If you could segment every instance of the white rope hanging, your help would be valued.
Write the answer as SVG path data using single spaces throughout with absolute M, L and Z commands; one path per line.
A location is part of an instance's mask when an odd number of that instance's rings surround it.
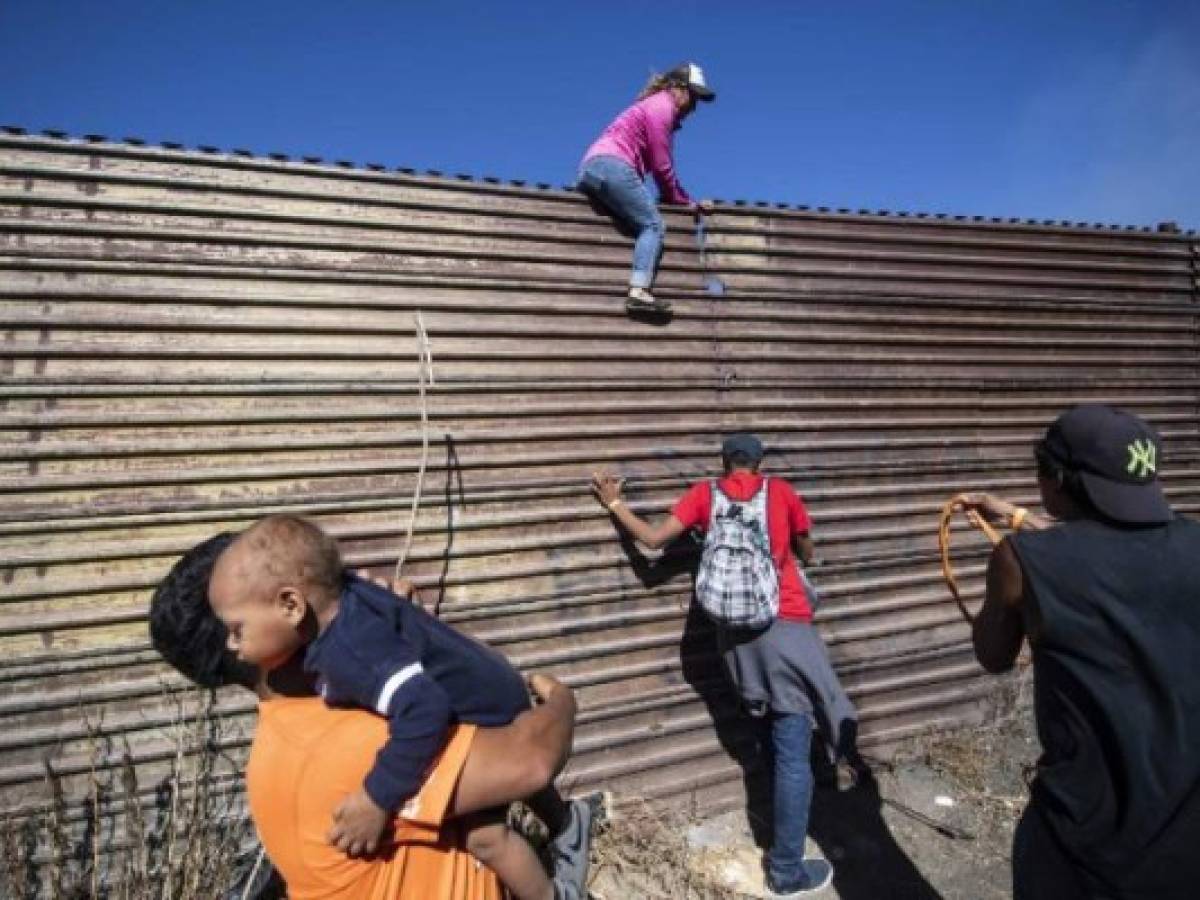
M 434 373 L 430 342 L 424 324 L 422 315 L 419 310 L 415 315 L 416 335 L 418 347 L 418 388 L 421 426 L 422 448 L 416 483 L 414 488 L 405 541 L 397 560 L 393 575 L 393 580 L 399 579 L 404 564 L 411 549 L 429 455 L 429 429 L 427 399 L 427 387 L 434 386 Z

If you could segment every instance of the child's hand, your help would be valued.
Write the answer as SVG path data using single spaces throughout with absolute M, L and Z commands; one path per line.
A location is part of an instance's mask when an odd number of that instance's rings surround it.
M 360 790 L 345 798 L 333 812 L 333 824 L 328 834 L 329 842 L 351 857 L 356 858 L 374 854 L 379 845 L 381 836 L 389 820 L 387 812 L 379 807 L 364 790 Z

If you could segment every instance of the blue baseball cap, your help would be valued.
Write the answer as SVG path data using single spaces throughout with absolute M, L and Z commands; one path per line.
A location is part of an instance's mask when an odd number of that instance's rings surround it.
M 721 452 L 723 457 L 730 457 L 736 454 L 746 457 L 755 463 L 760 462 L 765 452 L 762 442 L 755 436 L 748 433 L 738 433 L 726 437 L 723 442 Z

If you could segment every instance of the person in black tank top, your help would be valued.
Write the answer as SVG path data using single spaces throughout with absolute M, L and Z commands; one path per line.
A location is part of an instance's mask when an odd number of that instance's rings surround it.
M 978 661 L 991 672 L 1009 670 L 1027 638 L 1031 646 L 1035 680 L 1035 713 L 1042 749 L 1029 801 L 1014 838 L 1013 872 L 1015 900 L 1094 898 L 1106 900 L 1181 900 L 1200 897 L 1200 524 L 1172 512 L 1157 478 L 1163 454 L 1160 437 L 1141 419 L 1106 406 L 1091 404 L 1073 408 L 1054 421 L 1035 451 L 1043 506 L 1058 524 L 985 494 L 970 495 L 966 506 L 982 518 L 1013 523 L 1014 534 L 996 546 L 988 565 L 986 600 L 972 627 Z

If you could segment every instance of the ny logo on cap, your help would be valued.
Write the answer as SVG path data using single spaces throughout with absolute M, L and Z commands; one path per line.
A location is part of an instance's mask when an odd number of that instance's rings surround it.
M 1141 478 L 1144 478 L 1156 472 L 1156 449 L 1154 444 L 1148 440 L 1138 439 L 1128 445 L 1129 459 L 1127 466 L 1127 472 Z

